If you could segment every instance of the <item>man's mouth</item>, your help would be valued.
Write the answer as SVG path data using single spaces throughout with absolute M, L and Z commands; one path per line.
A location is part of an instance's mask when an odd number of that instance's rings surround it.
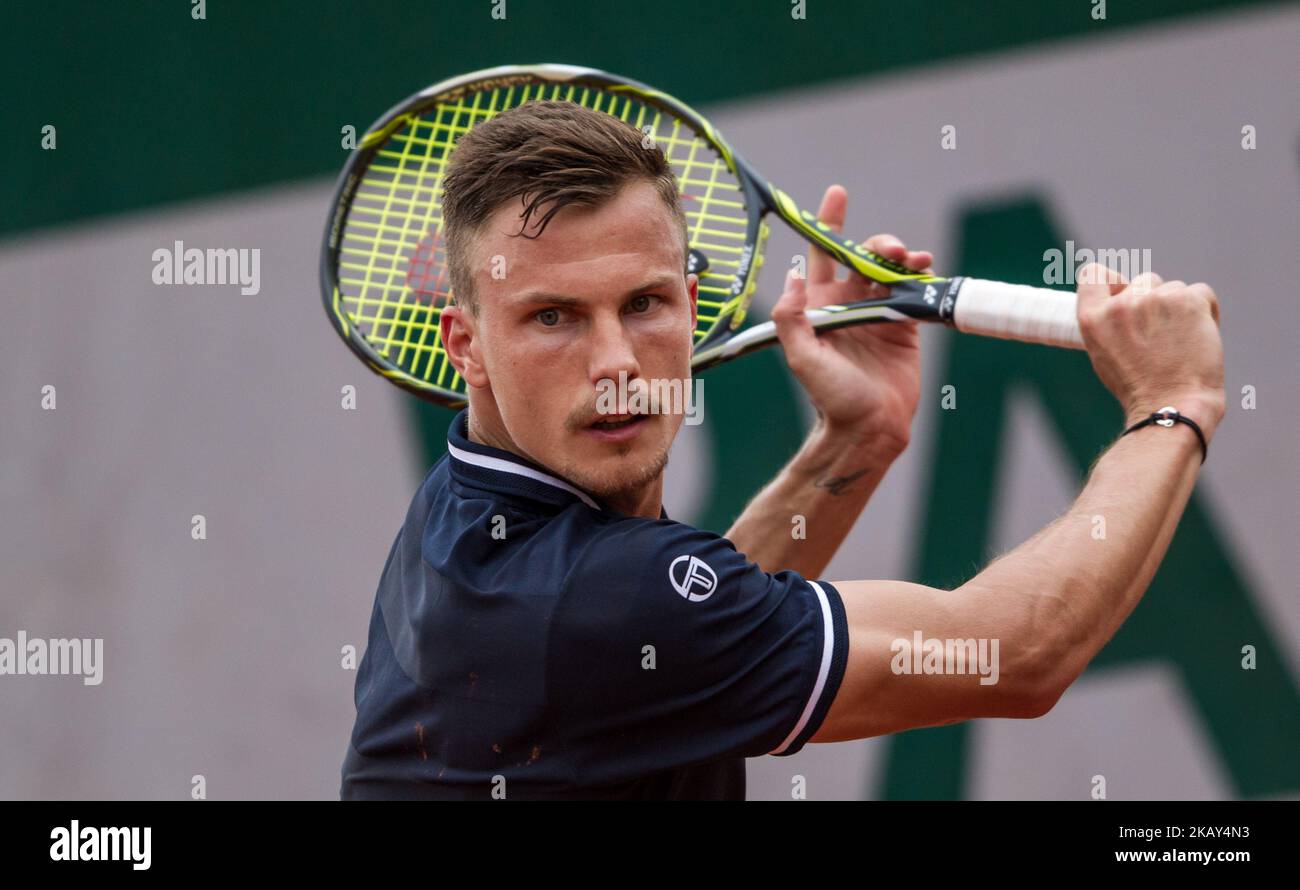
M 603 441 L 618 442 L 629 440 L 637 435 L 649 419 L 648 415 L 607 415 L 588 425 L 586 429 L 590 434 Z
M 603 420 L 595 422 L 591 426 L 597 429 L 616 429 L 621 428 L 644 419 L 644 415 L 628 415 L 615 419 Z

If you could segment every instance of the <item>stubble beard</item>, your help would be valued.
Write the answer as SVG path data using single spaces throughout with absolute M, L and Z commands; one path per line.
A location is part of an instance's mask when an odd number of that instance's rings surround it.
M 633 500 L 662 474 L 668 462 L 671 442 L 656 446 L 652 455 L 640 460 L 630 461 L 625 457 L 635 447 L 635 443 L 620 445 L 617 450 L 620 459 L 611 469 L 595 472 L 588 466 L 576 461 L 568 461 L 563 469 L 562 476 L 598 499 L 605 501 Z

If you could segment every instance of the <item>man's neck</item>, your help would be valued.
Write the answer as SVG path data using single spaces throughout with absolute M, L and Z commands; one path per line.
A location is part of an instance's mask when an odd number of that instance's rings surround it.
M 614 495 L 597 495 L 586 492 L 605 507 L 622 515 L 658 519 L 662 512 L 662 489 L 663 477 L 661 473 L 654 481 L 635 492 L 621 492 Z M 542 465 L 546 465 L 521 452 L 513 442 L 506 437 L 497 436 L 486 430 L 477 422 L 472 410 L 467 422 L 467 438 L 472 442 L 501 450 Z M 566 478 L 565 481 L 585 491 L 580 485 Z M 547 467 L 548 471 L 563 479 L 561 474 Z

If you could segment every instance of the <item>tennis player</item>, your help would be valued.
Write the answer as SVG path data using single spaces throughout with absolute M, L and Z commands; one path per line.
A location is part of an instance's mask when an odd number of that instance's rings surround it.
M 794 755 L 808 743 L 837 742 L 984 717 L 1034 717 L 1046 714 L 1136 606 L 1167 549 L 1225 405 L 1217 300 L 1209 286 L 1146 276 L 1130 284 L 1094 265 L 1084 270 L 1077 312 L 1092 364 L 1135 427 L 1101 455 L 1074 505 L 1059 519 L 952 591 L 892 580 L 818 580 L 893 461 L 906 449 L 919 395 L 920 364 L 915 324 L 867 325 L 814 335 L 804 307 L 849 302 L 874 293 L 862 279 L 837 280 L 831 258 L 813 250 L 805 278 L 791 276 L 774 311 L 786 360 L 816 409 L 817 421 L 801 448 L 722 536 L 670 519 L 662 507 L 663 474 L 682 414 L 602 410 L 602 387 L 689 379 L 698 282 L 687 266 L 687 234 L 676 183 L 663 155 L 636 130 L 603 113 L 564 103 L 533 102 L 481 124 L 461 138 L 444 183 L 445 232 L 455 305 L 442 313 L 442 337 L 451 360 L 468 385 L 468 406 L 449 425 L 447 456 L 434 465 L 415 497 L 382 573 L 355 692 L 357 717 L 341 776 L 344 799 L 744 799 L 746 757 Z M 867 247 L 920 271 L 932 260 L 888 235 L 876 235 Z M 832 186 L 821 203 L 820 218 L 838 231 L 845 217 L 846 194 Z M 1093 537 L 1097 515 L 1107 523 L 1104 542 Z

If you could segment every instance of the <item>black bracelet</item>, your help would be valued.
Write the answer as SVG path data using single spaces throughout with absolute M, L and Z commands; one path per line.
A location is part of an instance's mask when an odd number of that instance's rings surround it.
M 1167 428 L 1172 427 L 1175 422 L 1181 422 L 1191 427 L 1198 437 L 1202 450 L 1202 465 L 1208 455 L 1208 450 L 1206 441 L 1202 431 L 1198 424 L 1189 418 L 1180 414 L 1178 410 L 1172 407 L 1166 407 L 1152 414 L 1147 418 L 1133 425 L 1124 431 L 1123 436 L 1154 423 Z

